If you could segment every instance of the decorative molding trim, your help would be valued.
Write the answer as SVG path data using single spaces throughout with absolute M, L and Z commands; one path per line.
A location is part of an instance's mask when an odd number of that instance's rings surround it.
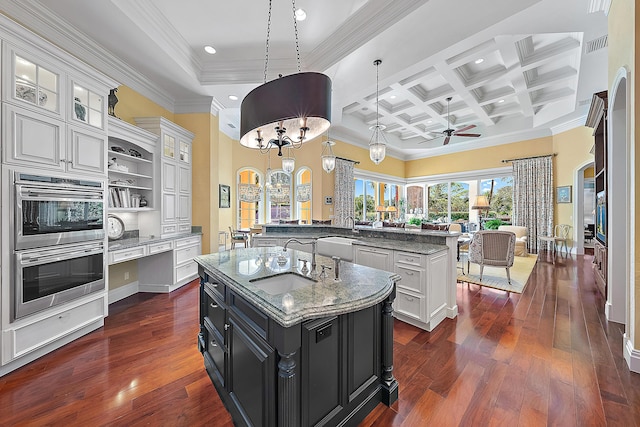
M 631 372 L 640 373 L 640 350 L 635 349 L 632 342 L 628 339 L 625 333 L 623 337 L 624 341 L 624 357 Z
M 19 2 L 8 0 L 0 0 L 0 8 L 4 14 L 74 56 L 97 70 L 126 85 L 169 111 L 173 111 L 175 101 L 159 88 L 151 84 L 149 78 L 134 70 L 130 66 L 84 34 L 78 31 L 39 2 L 35 0 L 23 0 Z
M 551 134 L 554 135 L 579 127 L 585 126 L 587 116 L 583 115 L 574 119 L 556 126 L 551 127 Z
M 208 96 L 200 96 L 202 97 L 186 98 L 176 100 L 174 113 L 182 114 L 191 113 L 209 113 L 217 116 L 220 110 L 225 107 L 214 97 Z
M 108 295 L 108 304 L 111 304 L 130 296 L 135 294 L 139 292 L 139 283 L 137 280 L 126 285 L 113 289 L 114 290 L 109 290 Z

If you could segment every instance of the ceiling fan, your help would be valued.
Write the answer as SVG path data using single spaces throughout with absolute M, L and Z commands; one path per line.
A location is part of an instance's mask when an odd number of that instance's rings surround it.
M 456 130 L 451 128 L 450 122 L 449 107 L 450 102 L 453 98 L 451 97 L 446 98 L 447 104 L 447 127 L 444 131 L 440 132 L 442 135 L 438 135 L 438 137 L 445 136 L 444 140 L 443 145 L 447 145 L 449 142 L 452 136 L 471 137 L 480 137 L 482 134 L 468 133 L 462 133 L 473 128 L 477 126 L 472 124 Z

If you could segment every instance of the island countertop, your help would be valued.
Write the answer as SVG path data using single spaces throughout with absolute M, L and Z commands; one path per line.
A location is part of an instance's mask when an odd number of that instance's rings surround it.
M 384 300 L 394 290 L 394 284 L 400 280 L 400 275 L 343 261 L 340 264 L 340 281 L 333 281 L 333 270 L 327 270 L 327 277 L 307 286 L 281 294 L 271 295 L 259 287 L 259 279 L 290 273 L 300 274 L 303 264 L 300 260 L 308 260 L 307 266 L 311 269 L 311 253 L 289 249 L 283 253 L 283 247 L 275 247 L 240 249 L 199 256 L 194 259 L 204 270 L 228 286 L 239 295 L 246 299 L 283 327 L 288 327 L 309 319 L 344 314 L 372 306 Z M 318 272 L 323 264 L 333 268 L 333 259 L 318 255 L 316 259 Z M 279 254 L 285 255 L 286 261 L 281 267 L 278 263 Z

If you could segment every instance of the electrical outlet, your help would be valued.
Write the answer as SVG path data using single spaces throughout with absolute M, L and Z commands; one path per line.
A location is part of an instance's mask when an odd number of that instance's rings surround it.
M 124 274 L 124 280 L 128 280 L 130 275 L 130 274 L 127 270 Z

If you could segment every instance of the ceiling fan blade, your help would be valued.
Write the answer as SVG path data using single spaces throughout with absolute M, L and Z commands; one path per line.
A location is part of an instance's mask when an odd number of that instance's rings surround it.
M 444 141 L 443 145 L 447 145 L 449 142 L 451 138 L 452 137 L 448 136 L 444 139 Z
M 463 132 L 473 128 L 477 126 L 473 124 L 466 126 L 460 129 L 455 130 L 454 134 L 458 134 L 458 132 Z
M 469 137 L 479 137 L 482 135 L 480 134 L 459 133 L 454 133 L 454 136 Z

